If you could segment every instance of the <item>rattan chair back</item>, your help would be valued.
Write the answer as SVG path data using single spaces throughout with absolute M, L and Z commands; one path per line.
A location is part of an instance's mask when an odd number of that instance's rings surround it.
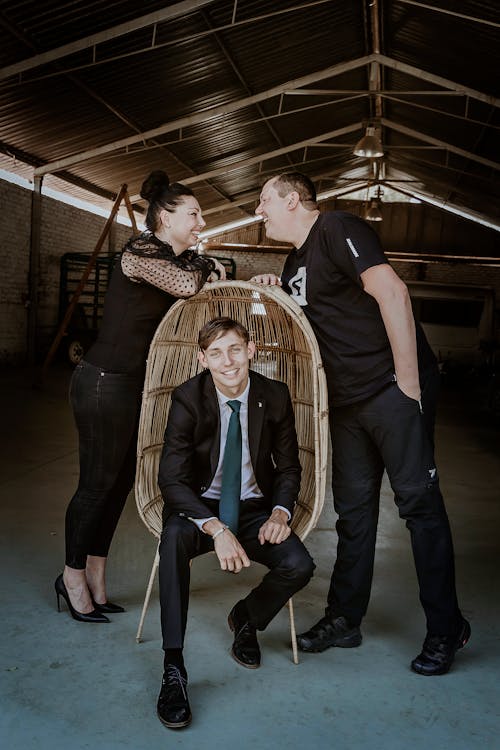
M 161 535 L 163 502 L 157 480 L 164 435 L 173 389 L 201 370 L 198 360 L 197 334 L 205 323 L 218 316 L 227 316 L 239 321 L 249 330 L 251 338 L 256 343 L 256 354 L 251 369 L 288 384 L 294 409 L 302 469 L 301 491 L 292 520 L 292 527 L 303 540 L 315 525 L 321 512 L 325 495 L 328 433 L 327 399 L 326 382 L 316 339 L 302 310 L 279 288 L 238 281 L 208 284 L 194 297 L 177 302 L 167 313 L 157 330 L 150 347 L 144 386 L 138 438 L 138 454 L 135 493 L 139 514 L 149 530 L 157 537 Z

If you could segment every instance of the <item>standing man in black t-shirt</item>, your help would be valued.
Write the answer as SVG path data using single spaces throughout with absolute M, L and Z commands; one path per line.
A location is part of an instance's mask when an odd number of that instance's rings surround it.
M 386 468 L 399 512 L 409 528 L 421 599 L 427 622 L 427 634 L 420 654 L 411 663 L 412 670 L 423 675 L 441 675 L 449 670 L 457 650 L 466 644 L 471 627 L 461 614 L 456 598 L 453 545 L 434 458 L 433 432 L 439 375 L 435 358 L 420 326 L 415 324 L 407 288 L 388 263 L 374 231 L 361 219 L 345 212 L 318 212 L 314 183 L 300 172 L 279 175 L 265 182 L 256 213 L 264 219 L 267 237 L 293 244 L 280 279 L 272 274 L 257 275 L 253 280 L 264 284 L 280 284 L 303 309 L 317 337 L 327 377 L 333 454 L 332 477 L 338 536 L 337 556 L 330 585 L 325 616 L 297 640 L 302 651 L 319 652 L 331 646 L 353 647 L 361 644 L 360 623 L 367 610 L 372 579 L 382 474 Z

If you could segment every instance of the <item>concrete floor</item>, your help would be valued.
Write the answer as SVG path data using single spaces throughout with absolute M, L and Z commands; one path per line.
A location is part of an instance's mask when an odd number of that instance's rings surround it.
M 76 436 L 67 399 L 68 370 L 54 365 L 43 390 L 33 390 L 28 371 L 11 371 L 0 376 L 3 438 L 0 462 L 2 612 L 0 741 L 5 748 L 29 750 L 144 748 L 277 748 L 412 750 L 495 750 L 500 747 L 500 646 L 499 642 L 500 432 L 485 414 L 476 415 L 470 399 L 459 393 L 444 393 L 437 432 L 438 463 L 455 539 L 459 596 L 464 613 L 472 623 L 472 638 L 447 676 L 427 678 L 411 673 L 409 663 L 420 647 L 425 632 L 406 529 L 398 517 L 386 487 L 383 494 L 372 600 L 363 627 L 364 641 L 360 649 L 331 649 L 319 655 L 302 655 L 299 667 L 292 664 L 286 612 L 282 612 L 260 638 L 264 661 L 260 671 L 243 670 L 227 654 L 231 640 L 225 617 L 235 600 L 262 574 L 257 565 L 235 577 L 220 572 L 213 554 L 195 560 L 186 652 L 193 720 L 191 727 L 178 733 L 165 729 L 156 718 L 155 708 L 162 670 L 158 601 L 155 593 L 147 618 L 143 644 L 135 644 L 135 632 L 156 544 L 139 519 L 130 497 L 110 554 L 109 598 L 124 604 L 128 611 L 102 626 L 76 623 L 64 612 L 57 614 L 53 583 L 63 563 L 63 516 L 78 477 Z M 306 541 L 319 567 L 309 587 L 295 598 L 298 632 L 313 623 L 322 612 L 333 558 L 334 522 L 329 493 L 319 525 Z

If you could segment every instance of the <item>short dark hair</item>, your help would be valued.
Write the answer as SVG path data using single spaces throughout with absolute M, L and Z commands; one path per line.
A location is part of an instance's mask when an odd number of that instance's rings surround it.
M 186 196 L 194 196 L 192 189 L 180 183 L 170 183 L 168 176 L 163 170 L 154 170 L 146 179 L 142 185 L 140 193 L 141 197 L 148 201 L 149 205 L 145 222 L 146 226 L 151 232 L 155 232 L 159 228 L 160 224 L 159 214 L 163 209 L 173 213 L 179 204 L 183 203 Z
M 219 337 L 233 330 L 247 345 L 250 339 L 248 331 L 242 324 L 229 317 L 218 317 L 207 322 L 202 328 L 199 333 L 198 342 L 200 348 L 203 352 Z
M 281 198 L 286 197 L 290 192 L 295 191 L 298 193 L 301 202 L 307 210 L 313 210 L 317 209 L 317 200 L 316 189 L 311 179 L 307 176 L 298 172 L 289 172 L 277 175 L 273 180 L 273 184 Z

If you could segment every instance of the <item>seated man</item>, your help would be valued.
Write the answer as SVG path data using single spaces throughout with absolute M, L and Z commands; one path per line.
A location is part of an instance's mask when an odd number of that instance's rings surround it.
M 159 472 L 159 483 L 165 503 L 163 529 L 160 547 L 160 594 L 163 647 L 165 652 L 163 681 L 158 701 L 158 716 L 166 727 L 179 728 L 189 725 L 191 714 L 186 690 L 187 676 L 183 658 L 183 650 L 189 597 L 190 559 L 215 549 L 222 570 L 238 573 L 253 560 L 270 568 L 259 585 L 233 607 L 227 619 L 234 636 L 231 654 L 240 665 L 254 669 L 260 666 L 260 651 L 255 631 L 263 630 L 288 600 L 310 580 L 315 566 L 307 550 L 288 525 L 299 493 L 301 471 L 292 405 L 287 385 L 248 370 L 256 349 L 244 327 L 230 318 L 218 318 L 206 324 L 199 333 L 199 361 L 206 370 L 174 389 Z

